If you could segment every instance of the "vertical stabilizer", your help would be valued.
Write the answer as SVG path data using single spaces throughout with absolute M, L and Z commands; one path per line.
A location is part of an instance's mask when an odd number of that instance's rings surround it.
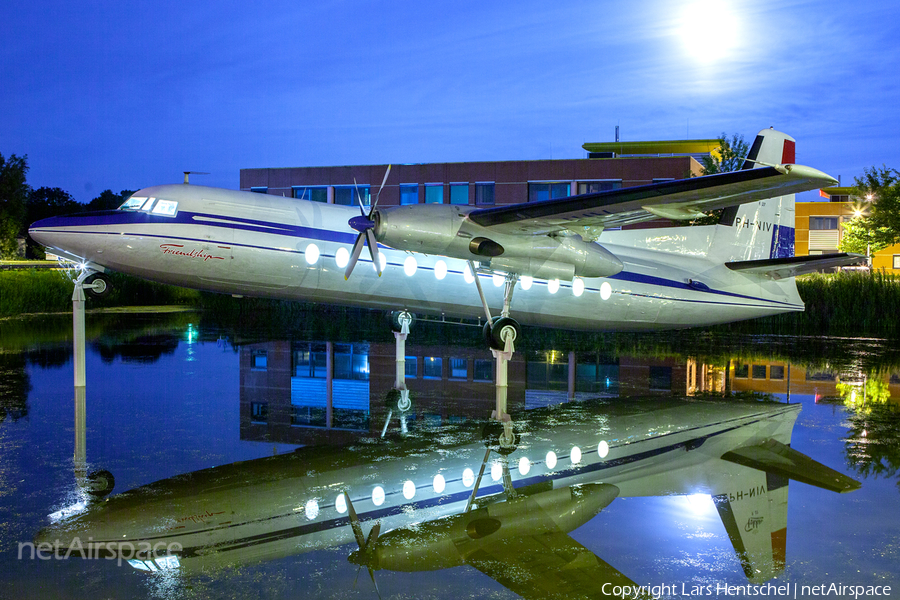
M 794 195 L 790 194 L 756 202 L 734 206 L 725 209 L 720 220 L 713 245 L 713 254 L 724 262 L 790 257 L 794 255 Z M 771 128 L 761 131 L 756 137 L 741 169 L 750 169 L 783 164 L 793 164 L 795 160 L 795 140 L 786 134 Z
M 746 475 L 736 480 L 741 483 L 728 492 L 713 497 L 716 508 L 748 579 L 751 583 L 760 584 L 780 574 L 785 567 L 787 528 L 788 479 L 772 474 L 748 471 Z

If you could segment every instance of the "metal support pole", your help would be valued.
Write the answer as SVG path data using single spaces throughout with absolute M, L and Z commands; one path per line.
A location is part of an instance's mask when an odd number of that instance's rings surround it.
M 333 428 L 333 366 L 334 342 L 326 342 L 326 428 Z
M 82 278 L 79 278 L 75 283 L 72 299 L 73 309 L 74 380 L 74 386 L 77 388 L 86 386 L 85 361 L 85 297 Z
M 474 262 L 470 260 L 468 263 L 474 279 L 480 299 L 481 299 L 488 323 L 492 323 L 492 317 L 477 273 L 475 269 Z

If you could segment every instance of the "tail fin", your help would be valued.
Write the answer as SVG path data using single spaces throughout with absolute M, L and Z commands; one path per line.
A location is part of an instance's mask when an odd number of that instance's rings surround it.
M 790 257 L 794 255 L 794 194 L 726 208 L 722 214 L 711 250 L 721 261 L 728 262 Z M 795 139 L 771 128 L 761 131 L 755 139 L 741 169 L 750 169 L 782 164 L 793 164 L 795 160 Z

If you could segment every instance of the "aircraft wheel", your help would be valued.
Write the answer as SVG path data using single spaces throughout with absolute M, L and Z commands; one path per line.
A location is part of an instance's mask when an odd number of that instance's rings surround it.
M 91 496 L 98 499 L 102 498 L 110 494 L 114 487 L 115 483 L 114 475 L 107 470 L 98 470 L 87 475 L 87 488 L 85 491 Z
M 498 350 L 504 350 L 506 337 L 511 335 L 513 341 L 519 338 L 521 333 L 521 328 L 517 321 L 508 317 L 496 317 L 489 323 L 485 323 L 483 332 L 486 343 L 492 348 Z
M 520 440 L 519 434 L 513 434 L 514 439 L 507 443 L 501 443 L 501 438 L 504 434 L 504 427 L 500 422 L 492 419 L 484 427 L 482 433 L 482 437 L 486 447 L 490 447 L 500 454 L 505 456 L 510 454 L 516 450 Z
M 104 273 L 94 273 L 86 278 L 84 281 L 86 294 L 94 298 L 102 298 L 108 295 L 112 288 L 109 278 Z M 87 287 L 87 284 L 92 284 L 92 287 Z
M 415 316 L 412 312 L 405 311 L 393 311 L 388 314 L 388 318 L 392 332 L 401 332 L 403 323 L 404 320 L 408 319 L 409 326 L 410 328 L 415 321 Z
M 412 402 L 408 394 L 404 397 L 399 390 L 393 388 L 387 392 L 385 400 L 385 406 L 389 409 L 393 410 L 395 409 L 402 413 L 404 413 L 410 410 L 412 406 Z

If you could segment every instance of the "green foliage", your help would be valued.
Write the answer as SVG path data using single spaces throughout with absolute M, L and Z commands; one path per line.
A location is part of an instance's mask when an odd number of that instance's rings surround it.
M 836 273 L 805 275 L 797 278 L 798 291 L 806 306 L 806 311 L 783 314 L 720 326 L 713 329 L 752 333 L 769 333 L 783 335 L 814 335 L 900 337 L 900 322 L 894 316 L 900 303 L 900 279 L 880 270 L 870 271 L 847 271 Z
M 122 190 L 118 195 L 108 189 L 102 192 L 99 196 L 90 201 L 86 207 L 87 211 L 109 210 L 113 210 L 117 208 L 130 196 L 134 193 L 132 190 Z
M 863 177 L 856 177 L 853 195 L 870 205 L 868 214 L 857 217 L 844 225 L 844 236 L 849 236 L 845 243 L 842 239 L 840 250 L 864 253 L 868 244 L 872 252 L 900 242 L 900 171 L 883 166 L 864 169 Z
M 72 282 L 62 270 L 31 270 L 0 271 L 0 318 L 22 314 L 64 312 L 71 311 L 73 287 Z M 88 300 L 88 308 L 101 308 L 119 306 L 138 306 L 171 304 L 196 305 L 200 300 L 200 293 L 193 290 L 155 283 L 117 273 L 109 273 L 112 290 L 104 298 Z
M 27 164 L 27 156 L 18 157 L 14 154 L 5 159 L 0 153 L 0 258 L 15 258 L 18 252 L 17 238 L 23 226 L 26 215 L 26 204 L 29 193 L 29 189 L 26 182 Z
M 839 247 L 839 251 L 870 255 L 890 245 L 894 235 L 892 231 L 885 227 L 874 227 L 863 215 L 841 224 L 843 231 Z
M 724 132 L 718 137 L 719 149 L 706 156 L 702 157 L 702 174 L 706 175 L 736 171 L 741 169 L 750 148 L 741 134 L 733 134 L 730 139 Z

